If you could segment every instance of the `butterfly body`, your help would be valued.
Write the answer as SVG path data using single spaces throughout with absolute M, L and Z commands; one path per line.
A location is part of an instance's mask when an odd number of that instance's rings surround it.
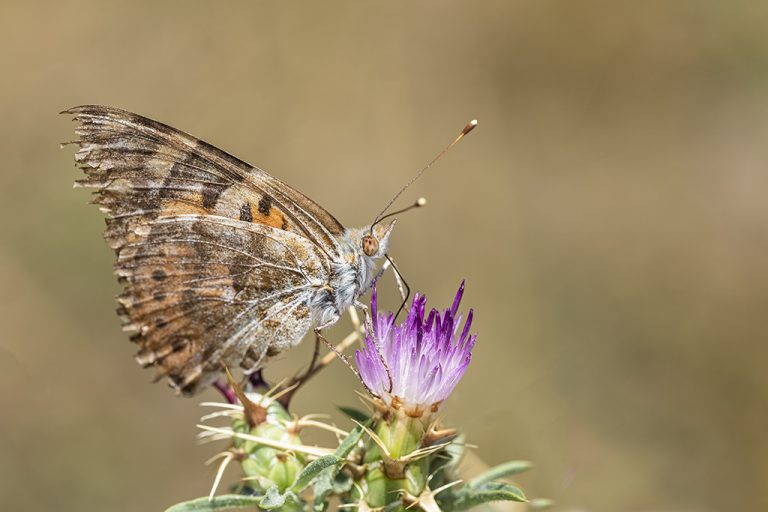
M 107 215 L 106 239 L 117 255 L 115 271 L 125 290 L 118 298 L 123 325 L 140 348 L 136 358 L 143 366 L 154 366 L 178 390 L 190 395 L 215 378 L 226 365 L 252 370 L 263 366 L 267 359 L 299 343 L 311 327 L 328 328 L 369 289 L 379 259 L 383 256 L 394 224 L 346 230 L 334 217 L 310 199 L 265 172 L 183 132 L 135 114 L 110 107 L 82 106 L 66 111 L 78 120 L 76 163 L 87 175 L 76 184 L 95 189 L 94 200 Z M 365 244 L 374 239 L 375 251 Z

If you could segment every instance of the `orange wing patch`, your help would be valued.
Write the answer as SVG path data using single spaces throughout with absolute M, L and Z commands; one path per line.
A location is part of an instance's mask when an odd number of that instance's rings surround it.
M 264 195 L 259 201 L 255 208 L 251 203 L 247 202 L 243 203 L 240 210 L 240 220 L 243 221 L 257 223 L 279 229 L 286 230 L 288 227 L 288 222 L 284 214 L 276 208 L 272 207 L 272 200 L 270 196 Z

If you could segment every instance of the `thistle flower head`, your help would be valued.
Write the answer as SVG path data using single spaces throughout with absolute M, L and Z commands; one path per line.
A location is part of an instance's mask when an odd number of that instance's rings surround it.
M 365 347 L 355 353 L 355 361 L 364 384 L 388 406 L 393 409 L 402 409 L 408 416 L 419 417 L 426 413 L 435 412 L 442 401 L 448 397 L 464 374 L 469 363 L 476 336 L 468 334 L 474 312 L 470 310 L 463 328 L 459 331 L 463 319 L 457 313 L 464 289 L 463 281 L 451 306 L 441 313 L 434 308 L 425 316 L 427 298 L 416 293 L 406 320 L 396 325 L 393 313 L 378 313 L 376 289 L 374 284 L 371 306 L 373 321 L 372 332 L 366 332 Z

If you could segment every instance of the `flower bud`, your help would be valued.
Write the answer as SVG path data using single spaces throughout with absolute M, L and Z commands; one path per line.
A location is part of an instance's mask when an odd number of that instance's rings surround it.
M 265 445 L 254 440 L 244 440 L 235 438 L 235 447 L 242 450 L 243 454 L 241 464 L 245 476 L 255 481 L 254 489 L 265 491 L 274 484 L 282 493 L 295 482 L 297 476 L 304 467 L 305 461 L 303 455 L 288 450 L 284 450 Z M 277 401 L 273 401 L 267 406 L 266 420 L 250 429 L 244 417 L 237 417 L 233 422 L 233 431 L 245 433 L 267 440 L 294 445 L 302 445 L 300 437 L 293 427 L 290 416 Z

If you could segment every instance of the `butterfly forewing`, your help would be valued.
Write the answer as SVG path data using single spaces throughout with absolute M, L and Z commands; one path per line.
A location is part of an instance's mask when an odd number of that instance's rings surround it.
M 75 132 L 80 136 L 76 161 L 86 174 L 86 178 L 78 181 L 79 186 L 98 188 L 98 201 L 109 213 L 107 237 L 113 246 L 118 247 L 135 225 L 165 214 L 194 213 L 216 215 L 262 223 L 306 236 L 326 251 L 335 251 L 344 228 L 332 215 L 304 195 L 270 175 L 209 144 L 181 131 L 142 116 L 111 107 L 97 106 L 82 106 L 67 110 L 80 123 Z
M 110 107 L 86 106 L 67 110 L 79 122 L 76 160 L 87 176 L 78 185 L 95 188 L 95 200 L 107 214 L 105 237 L 117 253 L 116 271 L 125 288 L 119 299 L 123 322 L 141 348 L 137 358 L 143 365 L 156 365 L 178 390 L 193 392 L 226 364 L 253 368 L 267 355 L 297 343 L 311 326 L 311 294 L 328 282 L 331 262 L 339 256 L 339 237 L 345 228 L 323 208 L 270 175 L 190 135 L 141 116 Z

